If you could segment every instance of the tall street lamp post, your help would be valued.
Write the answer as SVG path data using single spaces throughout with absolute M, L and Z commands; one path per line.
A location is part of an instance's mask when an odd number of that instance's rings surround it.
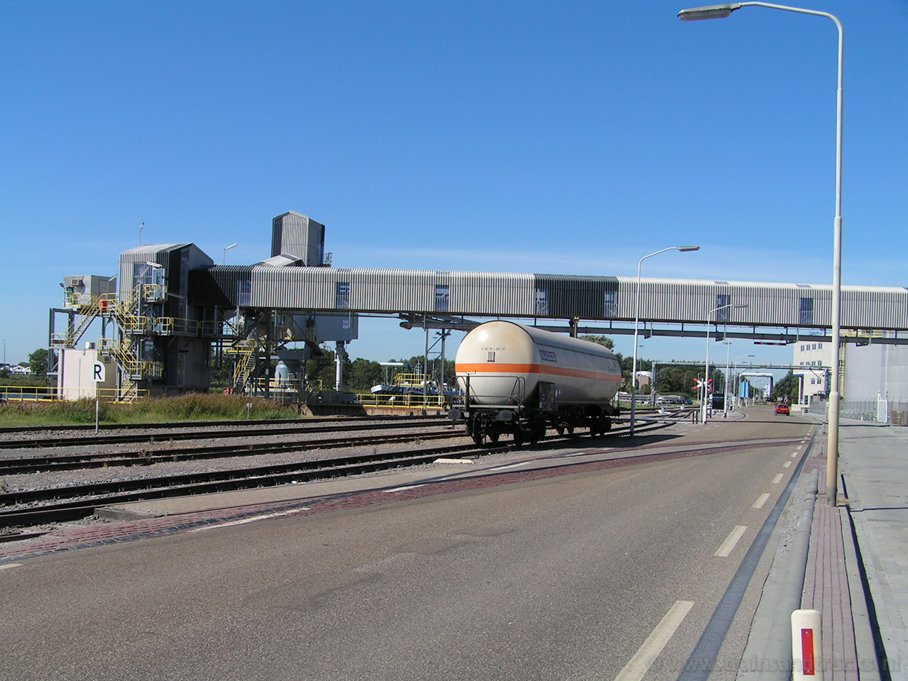
M 227 253 L 230 250 L 234 248 L 239 244 L 235 242 L 224 247 L 223 260 L 223 264 L 226 265 L 226 261 Z
M 635 311 L 633 355 L 631 381 L 631 415 L 629 431 L 629 435 L 633 437 L 635 429 L 636 407 L 636 375 L 638 344 L 639 310 L 640 300 L 641 274 L 643 261 L 647 259 L 665 252 L 672 251 L 687 252 L 698 251 L 701 246 L 671 246 L 643 256 L 638 262 L 635 292 Z M 653 385 L 650 390 L 654 389 Z
M 730 353 L 732 342 L 727 339 L 723 341 L 726 346 L 726 365 L 724 379 L 723 418 L 727 417 L 729 400 L 729 386 L 730 364 Z
M 831 13 L 763 2 L 741 2 L 680 10 L 678 17 L 684 21 L 720 18 L 725 18 L 738 9 L 751 6 L 761 7 L 821 17 L 831 20 L 836 26 L 838 33 L 836 144 L 834 243 L 833 248 L 833 280 L 831 326 L 831 341 L 834 357 L 828 404 L 827 461 L 827 503 L 835 506 L 837 495 L 837 475 L 839 428 L 839 413 L 840 393 L 839 368 L 841 288 L 842 206 L 843 95 L 843 28 L 838 18 Z
M 708 414 L 707 404 L 709 400 L 709 381 L 710 359 L 710 347 L 709 343 L 710 329 L 710 322 L 713 313 L 716 313 L 722 310 L 731 308 L 736 309 L 742 309 L 747 307 L 746 303 L 737 305 L 729 303 L 712 309 L 707 315 L 706 324 L 706 351 L 705 368 L 703 386 L 703 398 L 701 404 L 701 423 L 705 424 L 707 420 L 707 412 Z

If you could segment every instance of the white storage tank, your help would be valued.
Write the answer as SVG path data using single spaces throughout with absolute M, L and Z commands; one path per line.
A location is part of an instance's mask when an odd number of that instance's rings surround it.
M 557 404 L 596 404 L 607 402 L 613 398 L 621 382 L 620 366 L 614 353 L 598 344 L 504 321 L 493 321 L 482 324 L 468 333 L 460 344 L 454 363 L 459 386 L 465 392 L 469 378 L 469 396 L 473 404 L 505 406 L 521 404 L 530 397 L 540 382 L 554 384 L 554 397 Z

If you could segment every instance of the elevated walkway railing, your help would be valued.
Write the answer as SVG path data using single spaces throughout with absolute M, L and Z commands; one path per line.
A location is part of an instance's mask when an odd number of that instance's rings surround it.
M 406 408 L 429 409 L 440 410 L 446 408 L 446 398 L 442 395 L 403 394 L 371 393 L 361 393 L 356 395 L 357 402 L 364 407 L 385 409 Z
M 114 388 L 59 388 L 55 386 L 36 386 L 0 385 L 0 400 L 11 401 L 44 402 L 64 400 L 93 399 L 97 396 L 101 400 L 113 402 L 125 401 L 121 390 Z M 133 388 L 132 399 L 148 396 L 148 391 Z

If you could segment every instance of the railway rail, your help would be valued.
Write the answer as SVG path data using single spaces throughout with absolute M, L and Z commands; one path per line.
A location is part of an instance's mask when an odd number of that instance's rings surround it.
M 286 442 L 259 442 L 243 444 L 201 446 L 153 451 L 143 448 L 127 452 L 85 453 L 57 456 L 43 456 L 0 459 L 0 475 L 121 466 L 146 466 L 164 462 L 243 457 L 248 456 L 345 447 L 353 445 L 374 445 L 405 441 L 450 438 L 461 433 L 453 433 L 449 426 L 443 431 L 426 431 L 392 434 L 370 435 L 359 435 L 336 438 Z
M 298 425 L 363 421 L 361 420 L 391 422 L 428 421 L 439 417 L 419 416 L 353 416 L 340 420 L 336 415 L 295 419 L 253 419 L 219 420 L 172 422 L 127 423 L 119 424 L 99 424 L 99 430 L 114 430 L 157 429 L 174 430 L 204 427 L 233 427 L 273 425 Z M 8 426 L 0 427 L 0 433 L 58 432 L 67 431 L 95 431 L 95 424 L 68 424 L 66 425 L 52 425 Z
M 93 515 L 97 507 L 140 500 L 263 487 L 366 474 L 384 470 L 428 464 L 443 456 L 455 454 L 461 457 L 476 457 L 518 449 L 511 441 L 481 446 L 472 443 L 461 445 L 434 446 L 422 449 L 375 453 L 263 466 L 237 468 L 177 475 L 37 489 L 0 493 L 0 530 L 77 520 Z M 656 430 L 672 425 L 672 421 L 662 420 L 638 424 L 635 430 L 639 433 Z M 306 447 L 306 443 L 281 443 L 285 451 L 298 451 Z M 551 436 L 544 440 L 545 445 L 572 439 L 576 437 Z M 209 449 L 198 457 L 223 458 L 228 455 Z M 0 542 L 23 538 L 21 533 L 0 534 Z M 627 427 L 615 427 L 606 437 L 616 437 L 626 433 Z M 190 456 L 192 450 L 161 455 Z M 448 438 L 456 435 L 449 431 L 436 436 Z M 256 444 L 254 453 L 262 453 L 263 444 Z M 311 443 L 314 447 L 325 446 L 321 444 Z M 358 438 L 357 443 L 362 445 L 363 439 Z
M 370 419 L 366 421 L 321 421 L 327 425 L 310 425 L 311 421 L 301 422 L 291 426 L 286 426 L 263 428 L 261 422 L 254 422 L 254 427 L 226 430 L 162 430 L 151 433 L 131 434 L 114 434 L 82 436 L 4 439 L 0 440 L 0 449 L 18 449 L 125 444 L 145 442 L 150 443 L 199 439 L 217 439 L 247 437 L 267 435 L 283 435 L 370 430 L 384 430 L 410 426 L 422 428 L 434 425 L 450 425 L 451 421 L 447 418 L 431 417 L 420 418 L 408 417 L 398 418 L 387 417 L 380 419 Z M 215 422 L 210 425 L 226 426 L 225 422 Z M 230 422 L 229 426 L 235 426 L 236 422 Z M 194 423 L 197 428 L 203 424 Z

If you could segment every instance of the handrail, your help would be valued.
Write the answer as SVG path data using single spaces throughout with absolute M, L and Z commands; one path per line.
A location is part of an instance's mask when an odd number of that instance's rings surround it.
M 56 386 L 34 386 L 0 385 L 0 398 L 9 401 L 48 401 L 88 399 L 98 398 L 105 401 L 120 401 L 125 399 L 118 388 L 60 388 Z M 135 397 L 144 397 L 148 396 L 148 391 L 135 389 Z

